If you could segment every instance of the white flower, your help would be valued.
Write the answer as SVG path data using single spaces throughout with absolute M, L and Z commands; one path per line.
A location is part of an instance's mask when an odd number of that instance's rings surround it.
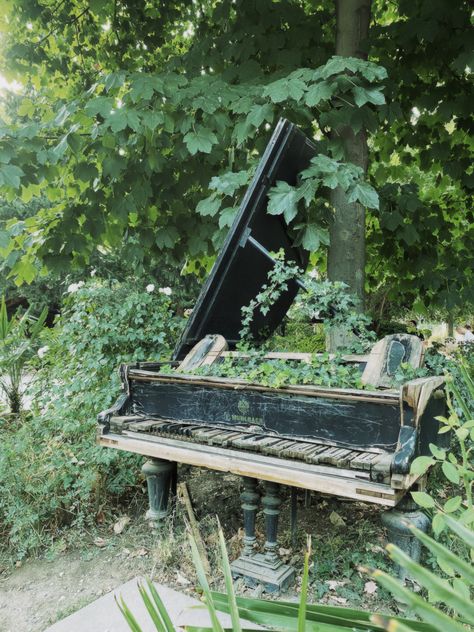
M 46 355 L 49 350 L 49 346 L 46 345 L 38 349 L 37 354 L 40 359 L 41 359 Z
M 155 290 L 155 285 L 153 284 L 148 284 L 146 287 L 146 292 L 151 293 Z
M 168 296 L 170 296 L 172 293 L 172 291 L 170 287 L 162 287 L 164 288 L 159 288 L 159 292 Z
M 84 282 L 82 281 L 77 282 L 79 283 L 73 283 L 69 285 L 67 289 L 67 293 L 73 293 L 75 292 L 83 286 L 84 286 Z
M 308 276 L 314 279 L 315 279 L 319 278 L 319 274 L 317 269 L 313 268 L 308 274 Z
M 94 277 L 95 276 L 97 271 L 96 270 L 95 268 L 91 270 L 90 275 L 92 277 Z

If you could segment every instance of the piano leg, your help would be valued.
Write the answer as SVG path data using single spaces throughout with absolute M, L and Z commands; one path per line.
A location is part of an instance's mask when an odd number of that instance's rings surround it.
M 171 487 L 176 478 L 176 463 L 160 459 L 153 458 L 145 462 L 142 467 L 142 471 L 146 477 L 149 502 L 149 508 L 146 514 L 146 519 L 155 524 L 163 520 L 168 515 L 168 507 Z
M 256 541 L 255 534 L 255 521 L 258 505 L 259 496 L 257 490 L 257 480 L 250 478 L 243 478 L 244 490 L 241 495 L 245 530 L 243 554 L 231 564 L 232 573 L 234 577 L 242 577 L 248 586 L 254 586 L 261 583 L 265 590 L 273 593 L 285 590 L 294 579 L 295 573 L 293 568 L 284 564 L 277 554 L 277 531 L 281 500 L 278 493 L 279 486 L 275 483 L 265 482 L 265 494 L 262 501 L 265 518 L 266 540 L 264 547 L 264 554 L 254 552 L 254 545 Z
M 427 532 L 430 525 L 430 520 L 419 508 L 408 493 L 398 504 L 396 508 L 383 512 L 381 516 L 382 523 L 386 528 L 388 532 L 388 541 L 394 544 L 400 548 L 416 562 L 420 561 L 421 549 L 421 542 L 411 533 L 406 524 L 412 524 L 422 531 Z M 396 565 L 396 571 L 400 579 L 404 580 L 410 576 L 405 569 Z
M 265 518 L 266 541 L 264 546 L 265 550 L 265 560 L 271 564 L 275 564 L 279 559 L 277 553 L 277 542 L 278 520 L 280 512 L 281 499 L 279 495 L 279 484 L 271 482 L 264 482 L 265 495 L 262 497 L 263 510 Z
M 243 556 L 250 557 L 255 554 L 255 542 L 256 544 L 255 527 L 256 517 L 260 496 L 257 490 L 258 480 L 248 477 L 243 477 L 243 489 L 241 496 L 244 524 L 244 539 Z

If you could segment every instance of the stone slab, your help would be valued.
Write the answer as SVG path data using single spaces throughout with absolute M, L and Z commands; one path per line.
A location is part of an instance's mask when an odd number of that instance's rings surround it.
M 136 577 L 103 596 L 69 616 L 47 628 L 44 632 L 130 632 L 130 628 L 121 614 L 115 601 L 115 597 L 122 597 L 140 625 L 143 632 L 156 632 L 138 591 L 137 582 L 142 578 Z M 194 598 L 159 584 L 154 584 L 166 607 L 173 623 L 178 630 L 186 625 L 201 626 L 211 626 L 208 613 L 203 603 Z M 224 613 L 217 613 L 223 627 L 232 627 L 230 616 Z M 255 624 L 250 624 L 253 629 L 263 629 Z

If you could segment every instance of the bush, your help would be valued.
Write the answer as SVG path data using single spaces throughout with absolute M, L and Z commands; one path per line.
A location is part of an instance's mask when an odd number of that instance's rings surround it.
M 62 314 L 53 329 L 45 332 L 41 359 L 37 358 L 37 375 L 31 413 L 14 427 L 0 426 L 0 487 L 0 541 L 15 550 L 19 558 L 42 546 L 51 544 L 65 526 L 85 527 L 95 522 L 98 513 L 109 503 L 127 491 L 137 480 L 138 457 L 101 448 L 95 444 L 96 417 L 99 412 L 108 407 L 119 394 L 118 365 L 123 362 L 169 357 L 170 346 L 177 336 L 181 320 L 172 313 L 172 299 L 159 291 L 148 292 L 125 285 L 94 282 L 81 286 L 77 284 L 74 291 L 65 296 Z

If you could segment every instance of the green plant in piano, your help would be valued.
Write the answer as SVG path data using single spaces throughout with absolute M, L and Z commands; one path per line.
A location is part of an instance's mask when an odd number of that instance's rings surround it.
M 460 354 L 455 365 L 456 373 L 453 375 L 447 374 L 446 393 L 449 413 L 447 417 L 439 417 L 440 425 L 440 433 L 451 433 L 453 444 L 451 450 L 444 450 L 430 443 L 431 456 L 420 456 L 412 462 L 411 472 L 415 474 L 424 474 L 430 466 L 438 464 L 444 476 L 456 493 L 441 505 L 437 499 L 425 492 L 413 492 L 412 496 L 419 505 L 435 513 L 433 520 L 433 530 L 438 534 L 442 532 L 445 525 L 445 514 L 456 514 L 460 520 L 468 524 L 474 522 L 473 488 L 474 479 L 474 380 L 465 359 Z
M 26 388 L 25 381 L 27 366 L 37 348 L 40 334 L 47 316 L 47 308 L 43 310 L 38 318 L 34 318 L 29 309 L 22 314 L 18 311 L 9 318 L 6 305 L 5 297 L 2 297 L 0 305 L 0 390 L 6 398 L 12 414 L 20 414 L 22 402 L 22 396 Z
M 84 532 L 95 527 L 97 516 L 107 519 L 115 502 L 137 485 L 138 459 L 99 448 L 95 443 L 96 413 L 111 404 L 119 386 L 117 367 L 122 362 L 159 358 L 168 353 L 181 321 L 172 312 L 172 298 L 158 290 L 148 291 L 132 285 L 91 280 L 84 285 L 76 284 L 65 297 L 61 317 L 52 329 L 42 332 L 42 345 L 50 347 L 42 359 L 37 359 L 37 378 L 34 383 L 32 411 L 23 424 L 14 428 L 0 427 L 0 485 L 3 491 L 0 497 L 0 546 L 19 559 L 43 546 L 53 546 L 59 549 L 82 540 Z

